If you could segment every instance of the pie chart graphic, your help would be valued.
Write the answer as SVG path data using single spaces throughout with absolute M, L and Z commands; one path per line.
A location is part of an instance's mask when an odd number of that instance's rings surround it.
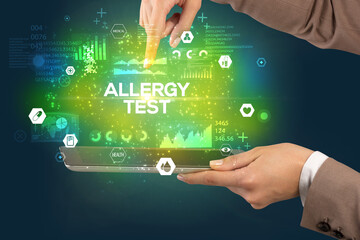
M 65 129 L 67 127 L 68 123 L 66 119 L 62 117 L 61 117 L 56 120 L 56 124 L 57 128 L 61 129 Z

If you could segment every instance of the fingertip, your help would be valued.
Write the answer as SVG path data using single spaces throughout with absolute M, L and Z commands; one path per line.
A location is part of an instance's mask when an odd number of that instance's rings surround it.
M 178 36 L 176 39 L 172 41 L 170 39 L 170 45 L 172 48 L 176 48 L 179 44 L 181 40 L 180 36 L 179 38 Z
M 216 169 L 217 169 L 223 165 L 224 161 L 222 160 L 212 160 L 211 162 L 210 160 L 210 164 L 209 162 L 211 168 Z
M 152 65 L 153 61 L 151 59 L 147 58 L 145 58 L 143 67 L 146 69 L 150 68 Z
M 177 179 L 183 182 L 185 182 L 185 178 L 183 174 L 178 174 L 177 177 Z

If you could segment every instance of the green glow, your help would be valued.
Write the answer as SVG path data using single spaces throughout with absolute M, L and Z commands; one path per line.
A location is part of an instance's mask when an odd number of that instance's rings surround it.
M 262 112 L 260 116 L 261 119 L 265 121 L 269 118 L 267 117 L 269 117 L 267 112 Z
M 61 106 L 60 110 L 81 116 L 81 145 L 108 145 L 128 147 L 183 148 L 218 148 L 224 143 L 230 143 L 235 148 L 240 145 L 242 150 L 246 144 L 255 145 L 254 138 L 264 138 L 262 127 L 267 125 L 259 126 L 259 122 L 267 122 L 271 117 L 270 112 L 263 114 L 259 111 L 258 119 L 243 119 L 239 111 L 242 103 L 258 101 L 259 106 L 271 109 L 269 101 L 254 98 L 247 93 L 247 86 L 243 84 L 250 81 L 252 77 L 245 62 L 245 57 L 238 50 L 223 52 L 207 46 L 204 42 L 207 36 L 193 29 L 196 41 L 188 45 L 182 43 L 175 49 L 182 53 L 180 57 L 172 53 L 174 49 L 169 46 L 168 39 L 162 40 L 154 65 L 149 69 L 143 69 L 146 41 L 139 37 L 136 31 L 128 29 L 128 33 L 122 40 L 114 40 L 111 36 L 103 35 L 74 35 L 71 39 L 82 39 L 78 53 L 73 55 L 74 60 L 81 60 L 76 62 L 76 73 L 68 86 L 61 86 L 55 91 L 58 95 L 54 107 Z M 127 107 L 123 102 L 123 98 L 103 97 L 109 82 L 116 84 L 122 83 L 126 89 L 131 82 L 138 86 L 142 83 L 150 83 L 191 82 L 186 96 L 173 98 L 168 105 L 166 114 L 158 113 L 153 115 L 145 114 L 127 114 Z M 222 69 L 218 63 L 219 57 L 224 54 L 228 54 L 233 60 L 232 66 L 228 69 Z M 151 96 L 148 99 L 140 97 L 129 100 L 161 100 L 167 97 Z M 110 142 L 106 140 L 105 133 L 111 131 L 118 136 Z M 243 132 L 249 138 L 243 141 L 241 137 Z M 95 129 L 102 134 L 91 134 Z M 191 50 L 190 59 L 186 53 Z M 201 50 L 208 53 L 200 55 Z

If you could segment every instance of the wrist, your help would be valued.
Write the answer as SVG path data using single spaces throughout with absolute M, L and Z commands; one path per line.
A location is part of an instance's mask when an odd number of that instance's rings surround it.
M 309 189 L 315 177 L 317 172 L 328 157 L 324 154 L 318 151 L 314 151 L 308 158 L 303 165 L 302 170 L 300 175 L 299 186 L 299 192 L 302 204 L 304 206 Z

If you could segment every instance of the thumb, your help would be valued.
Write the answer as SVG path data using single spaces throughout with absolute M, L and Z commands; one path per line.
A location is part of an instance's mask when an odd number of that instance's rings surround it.
M 252 150 L 235 155 L 232 155 L 223 159 L 210 161 L 210 167 L 215 170 L 226 171 L 242 168 L 248 165 L 252 162 L 256 160 L 261 154 L 260 152 L 255 149 L 252 149 Z
M 170 43 L 171 47 L 175 48 L 179 44 L 181 40 L 181 36 L 184 31 L 188 31 L 191 27 L 195 17 L 201 6 L 201 1 L 198 1 L 193 0 L 189 1 L 186 1 L 184 5 L 182 6 L 183 10 L 181 14 L 180 19 L 178 23 L 174 28 L 171 34 L 170 39 Z

